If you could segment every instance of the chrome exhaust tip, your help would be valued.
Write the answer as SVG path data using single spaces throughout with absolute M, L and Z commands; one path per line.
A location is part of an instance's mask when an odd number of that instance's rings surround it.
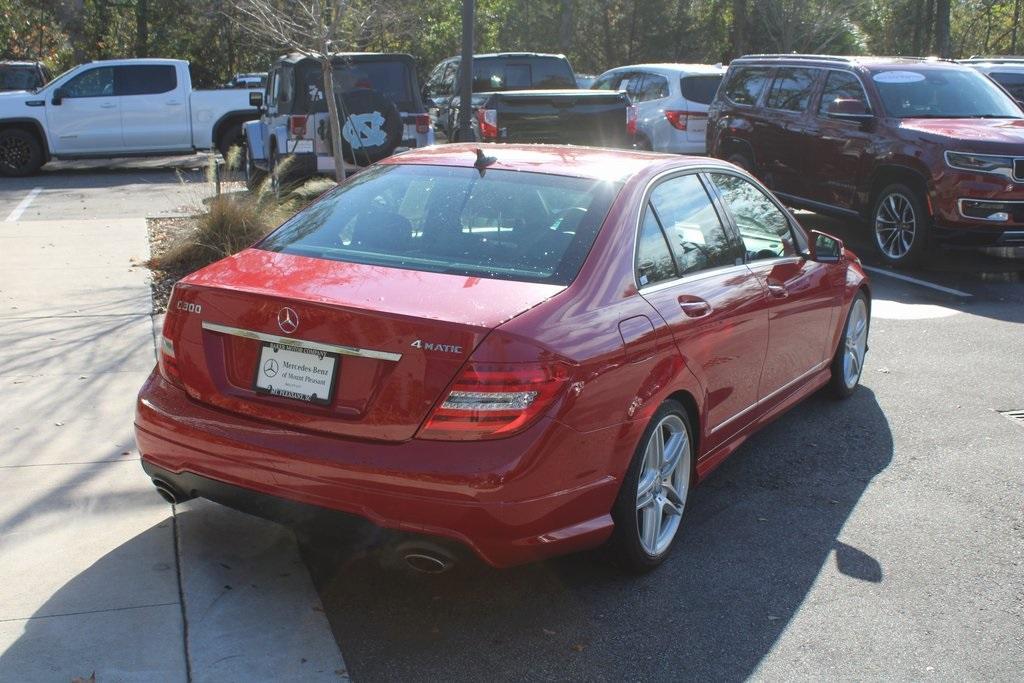
M 153 483 L 159 495 L 168 503 L 172 505 L 180 504 L 190 499 L 195 496 L 187 496 L 182 494 L 169 484 L 159 479 L 154 479 Z
M 449 551 L 438 545 L 422 543 L 407 544 L 399 550 L 399 554 L 409 568 L 420 573 L 431 574 L 442 574 L 455 567 L 456 559 Z

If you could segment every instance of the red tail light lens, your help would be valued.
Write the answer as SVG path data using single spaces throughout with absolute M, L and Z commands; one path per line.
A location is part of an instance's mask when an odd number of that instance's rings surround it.
M 416 132 L 419 134 L 425 134 L 429 132 L 431 123 L 429 114 L 420 114 L 415 117 Z
M 497 123 L 497 111 L 492 109 L 478 109 L 476 113 L 481 135 L 484 140 L 494 140 L 498 138 L 499 134 Z
M 293 115 L 289 117 L 290 136 L 297 138 L 303 138 L 306 136 L 307 128 L 307 116 L 303 115 Z
M 441 440 L 475 440 L 507 437 L 524 430 L 542 416 L 560 395 L 569 377 L 569 367 L 561 363 L 488 364 L 470 362 L 464 367 L 451 386 L 444 400 L 435 407 L 417 436 L 422 439 Z
M 679 130 L 686 131 L 690 119 L 701 118 L 707 118 L 707 112 L 667 110 L 664 113 L 666 118 L 673 127 Z
M 161 335 L 160 340 L 160 348 L 158 356 L 158 368 L 162 377 L 179 388 L 184 388 L 177 363 L 173 341 L 165 336 Z
M 627 133 L 631 136 L 635 136 L 637 132 L 638 118 L 638 109 L 636 105 L 630 105 L 627 109 L 627 116 L 626 123 Z

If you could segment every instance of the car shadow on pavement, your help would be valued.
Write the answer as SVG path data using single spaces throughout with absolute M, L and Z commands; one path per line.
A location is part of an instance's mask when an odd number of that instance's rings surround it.
M 398 571 L 384 550 L 315 537 L 305 542 L 304 552 L 348 667 L 357 680 L 443 679 L 448 680 L 576 679 L 601 680 L 691 679 L 741 680 L 753 673 L 785 629 L 830 561 L 845 581 L 885 582 L 885 568 L 866 550 L 841 541 L 843 526 L 874 477 L 892 462 L 893 442 L 888 422 L 870 389 L 863 387 L 842 404 L 817 394 L 749 440 L 691 496 L 678 545 L 662 567 L 644 576 L 626 575 L 609 565 L 598 551 L 502 571 L 472 561 L 438 577 Z

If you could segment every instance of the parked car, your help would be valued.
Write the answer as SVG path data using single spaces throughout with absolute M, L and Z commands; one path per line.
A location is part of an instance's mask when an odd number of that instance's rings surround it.
M 420 96 L 414 60 L 410 55 L 391 53 L 339 53 L 332 56 L 333 72 L 340 117 L 344 112 L 341 134 L 341 143 L 346 166 L 350 170 L 357 170 L 392 154 L 398 147 L 415 148 L 433 144 L 434 138 L 429 116 Z M 298 53 L 280 57 L 271 68 L 265 93 L 253 98 L 262 107 L 259 119 L 246 124 L 248 178 L 251 185 L 267 173 L 273 173 L 285 156 L 293 158 L 287 168 L 288 179 L 293 180 L 319 173 L 334 171 L 333 142 L 329 133 L 328 109 L 323 90 L 323 76 L 320 61 Z
M 144 470 L 170 502 L 201 496 L 261 514 L 296 505 L 351 513 L 388 528 L 424 535 L 403 545 L 408 563 L 434 571 L 446 569 L 464 544 L 493 566 L 503 567 L 609 543 L 623 564 L 642 571 L 664 561 L 676 538 L 690 490 L 756 430 L 823 386 L 843 398 L 857 389 L 867 348 L 871 294 L 861 264 L 839 239 L 801 229 L 792 215 L 751 176 L 731 164 L 707 159 L 563 146 L 458 144 L 412 151 L 383 160 L 322 197 L 251 248 L 190 275 L 175 286 L 160 337 L 159 363 L 140 391 L 134 426 Z
M 866 219 L 883 260 L 896 266 L 920 262 L 932 240 L 961 245 L 1007 245 L 1024 243 L 1024 111 L 1004 90 L 969 66 L 933 59 L 767 55 L 734 59 L 709 113 L 708 152 L 750 170 L 790 204 L 822 212 Z
M 193 90 L 187 61 L 165 59 L 128 59 L 90 62 L 71 69 L 37 91 L 10 93 L 0 97 L 0 175 L 19 176 L 32 174 L 50 159 L 181 153 L 214 148 L 226 153 L 229 148 L 241 142 L 242 123 L 258 115 L 257 110 L 248 103 L 248 92 L 223 90 Z
M 224 84 L 224 88 L 264 89 L 267 83 L 268 75 L 265 71 L 261 73 L 240 73 L 236 74 Z
M 720 65 L 682 64 L 642 64 L 618 67 L 605 72 L 598 77 L 591 88 L 601 90 L 621 90 L 627 92 L 637 108 L 637 123 L 636 146 L 640 149 L 671 153 L 692 154 L 704 154 L 708 106 L 713 99 L 726 69 Z
M 507 91 L 474 95 L 473 104 L 475 113 L 474 126 L 478 139 L 485 141 L 500 142 L 568 144 L 620 148 L 631 147 L 635 138 L 636 112 L 625 92 L 598 92 L 586 90 L 528 90 L 524 91 Z
M 522 52 L 474 55 L 472 93 L 531 90 L 560 90 L 576 88 L 576 80 L 570 64 L 564 55 Z M 445 59 L 433 69 L 424 88 L 424 98 L 427 102 L 438 130 L 451 140 L 458 124 L 460 56 Z
M 1009 92 L 1011 96 L 1019 102 L 1024 102 L 1024 58 L 1004 57 L 994 57 L 988 58 L 975 57 L 960 61 L 987 75 Z
M 0 64 L 0 91 L 25 90 L 36 90 L 52 79 L 52 75 L 45 65 L 37 61 L 20 61 L 2 60 Z

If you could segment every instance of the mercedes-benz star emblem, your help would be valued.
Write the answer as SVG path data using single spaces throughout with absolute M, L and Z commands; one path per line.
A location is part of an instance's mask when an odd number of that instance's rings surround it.
M 278 312 L 277 320 L 279 327 L 284 333 L 289 334 L 294 333 L 297 329 L 299 325 L 299 316 L 291 307 L 284 307 Z
M 264 374 L 268 377 L 275 377 L 278 372 L 279 367 L 277 361 L 271 358 L 266 361 L 263 367 Z

